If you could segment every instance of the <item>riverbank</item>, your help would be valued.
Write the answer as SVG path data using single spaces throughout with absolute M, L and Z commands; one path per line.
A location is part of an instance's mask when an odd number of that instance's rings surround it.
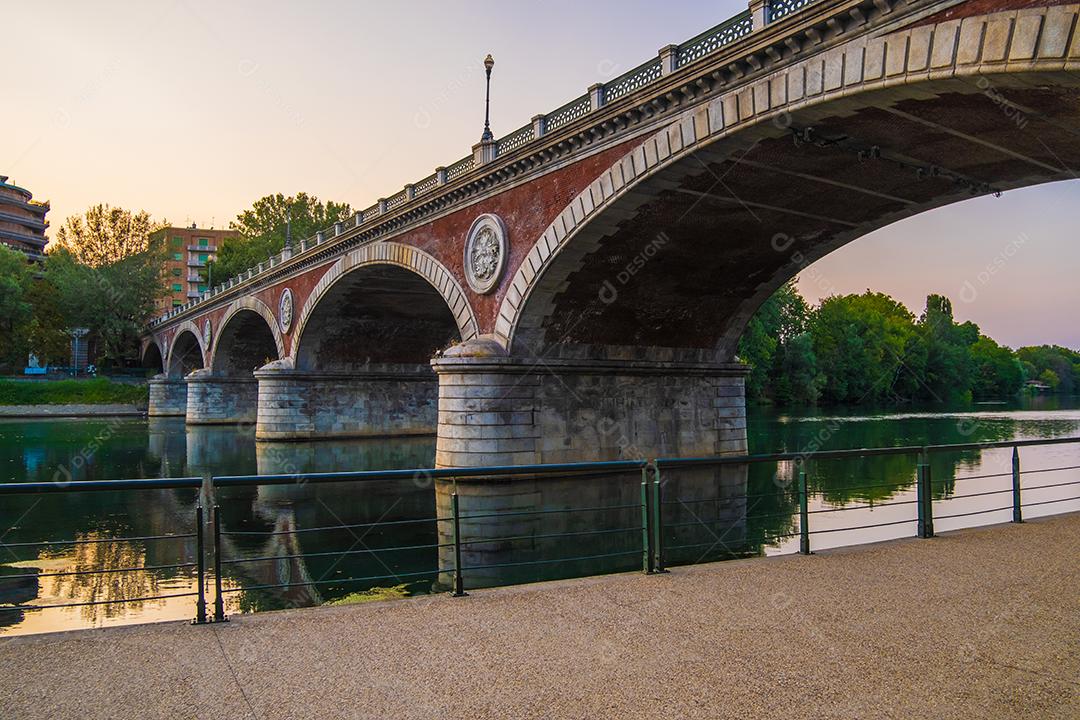
M 0 419 L 9 418 L 72 418 L 95 417 L 140 417 L 146 414 L 146 407 L 132 404 L 105 403 L 107 404 L 0 405 Z
M 930 540 L 907 540 L 815 554 L 675 568 L 663 576 L 630 574 L 476 591 L 466 598 L 439 596 L 340 607 L 285 611 L 235 617 L 227 624 L 199 628 L 178 622 L 0 639 L 0 692 L 7 718 L 190 717 L 207 718 L 440 717 L 511 718 L 800 717 L 1065 718 L 1080 714 L 1079 595 L 1080 514 L 944 534 Z
M 148 388 L 145 383 L 137 384 L 114 382 L 106 378 L 53 380 L 35 379 L 0 379 L 0 408 L 18 406 L 37 406 L 128 405 L 146 408 L 148 400 Z

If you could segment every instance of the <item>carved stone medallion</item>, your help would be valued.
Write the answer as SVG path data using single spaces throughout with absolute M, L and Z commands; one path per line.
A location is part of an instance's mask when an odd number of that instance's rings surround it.
M 466 278 L 472 290 L 480 294 L 491 292 L 498 284 L 505 267 L 507 252 L 507 233 L 504 225 L 497 215 L 485 214 L 478 217 L 471 226 L 466 240 L 464 254 L 464 266 Z
M 279 302 L 279 322 L 282 333 L 289 333 L 293 319 L 293 301 L 291 289 L 287 288 L 282 293 Z

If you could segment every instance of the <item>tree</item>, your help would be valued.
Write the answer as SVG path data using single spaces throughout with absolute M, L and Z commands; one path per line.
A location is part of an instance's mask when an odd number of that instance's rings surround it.
M 876 402 L 888 399 L 911 399 L 912 379 L 918 377 L 922 370 L 914 317 L 903 305 L 886 295 L 868 291 L 861 295 L 833 296 L 825 299 L 813 317 L 811 328 L 815 353 L 821 367 L 827 369 L 822 395 L 827 402 L 844 403 Z
M 947 297 L 935 294 L 927 296 L 925 310 L 919 320 L 919 327 L 926 349 L 925 373 L 921 379 L 921 387 L 917 394 L 924 399 L 939 401 L 970 400 L 975 370 L 970 347 L 979 340 L 980 334 L 978 326 L 970 322 L 958 324 L 954 320 L 951 302 Z
M 1017 350 L 1017 355 L 1024 364 L 1027 378 L 1043 381 L 1062 394 L 1075 394 L 1080 391 L 1080 353 L 1063 347 L 1044 345 L 1045 346 L 1024 347 Z M 1054 374 L 1055 383 L 1046 382 L 1043 377 L 1047 370 Z
M 1057 391 L 1061 384 L 1061 380 L 1058 374 L 1049 368 L 1040 373 L 1038 380 L 1049 387 L 1053 391 Z
M 780 404 L 813 404 L 817 402 L 826 383 L 826 376 L 819 368 L 818 360 L 814 350 L 814 340 L 810 332 L 802 332 L 787 339 L 782 345 L 772 372 L 773 378 L 772 382 L 773 398 Z
M 1021 363 L 1009 348 L 1001 346 L 987 336 L 981 335 L 971 347 L 971 357 L 974 368 L 972 387 L 972 395 L 978 399 L 1000 399 L 1016 395 L 1022 387 L 1025 375 Z
M 155 223 L 145 211 L 134 213 L 122 208 L 101 204 L 91 207 L 82 215 L 75 215 L 68 218 L 58 232 L 54 242 L 56 249 L 63 248 L 79 263 L 94 268 L 106 266 L 145 252 L 148 248 L 149 234 L 166 225 Z
M 254 203 L 252 208 L 241 213 L 230 227 L 239 234 L 239 238 L 224 245 L 218 255 L 211 272 L 215 280 L 225 280 L 263 262 L 284 248 L 287 225 L 291 226 L 291 237 L 297 242 L 350 217 L 353 212 L 347 203 L 323 202 L 302 192 L 292 197 L 286 197 L 279 193 L 261 198 Z
M 21 367 L 27 358 L 26 327 L 31 318 L 32 305 L 27 296 L 33 273 L 24 255 L 0 243 L 0 365 L 6 365 L 10 368 Z
M 797 290 L 797 279 L 792 279 L 779 288 L 754 314 L 740 340 L 737 356 L 752 369 L 746 383 L 746 396 L 752 399 L 776 398 L 775 385 L 777 378 L 777 366 L 780 358 L 784 355 L 786 344 L 805 331 L 810 313 L 809 306 Z M 792 393 L 784 391 L 785 399 Z
M 30 352 L 34 353 L 42 364 L 57 365 L 66 365 L 70 355 L 70 336 L 65 332 L 66 324 L 60 305 L 61 292 L 46 275 L 32 282 L 27 293 L 27 298 L 32 308 L 32 315 L 26 330 L 26 341 Z
M 152 247 L 99 267 L 82 264 L 64 247 L 49 251 L 46 262 L 46 277 L 57 290 L 56 304 L 67 328 L 87 328 L 90 332 L 90 343 L 96 348 L 99 364 L 121 364 L 138 357 L 139 338 L 154 310 L 155 301 L 164 291 L 160 278 L 163 256 L 162 247 Z

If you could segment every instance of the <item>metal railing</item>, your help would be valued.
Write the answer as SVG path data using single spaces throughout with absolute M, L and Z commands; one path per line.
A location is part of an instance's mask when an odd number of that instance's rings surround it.
M 497 157 L 541 140 L 548 133 L 572 124 L 607 104 L 659 82 L 664 77 L 660 59 L 654 58 L 599 86 L 598 103 L 588 93 L 569 102 L 555 110 L 541 115 L 540 132 L 530 123 L 495 141 Z M 711 55 L 758 30 L 749 11 L 743 11 L 691 39 L 674 46 L 674 70 L 679 70 Z M 449 184 L 479 168 L 472 154 L 447 167 L 441 180 L 437 174 L 411 184 L 415 190 L 411 197 L 401 190 L 388 196 L 385 205 L 386 210 L 397 210 L 423 195 L 429 194 L 442 184 Z M 767 0 L 763 18 L 765 26 L 795 13 L 818 0 Z M 261 264 L 257 270 L 251 269 L 210 289 L 208 296 L 212 297 L 245 279 L 250 279 L 265 271 Z M 383 214 L 376 205 L 360 213 L 358 225 L 372 225 Z M 151 321 L 152 327 L 192 308 L 199 300 L 193 300 Z M 298 246 L 314 248 L 322 241 L 317 235 L 302 241 Z M 320 231 L 326 237 L 333 236 L 327 231 Z M 287 258 L 279 255 L 277 263 Z
M 1022 448 L 1080 443 L 1080 436 L 1033 440 L 688 458 L 488 467 L 231 476 L 145 480 L 0 484 L 0 495 L 31 495 L 111 490 L 202 489 L 202 499 L 219 491 L 253 486 L 408 480 L 447 481 L 448 508 L 421 517 L 269 530 L 223 529 L 221 509 L 216 503 L 209 518 L 204 516 L 202 500 L 196 504 L 192 532 L 171 535 L 1 543 L 6 549 L 72 546 L 76 544 L 195 540 L 194 561 L 128 567 L 0 576 L 0 589 L 5 581 L 68 575 L 194 570 L 197 589 L 191 592 L 57 604 L 0 606 L 0 613 L 195 597 L 194 623 L 226 620 L 225 597 L 233 593 L 424 578 L 458 596 L 464 595 L 469 576 L 490 580 L 490 571 L 547 567 L 585 569 L 565 576 L 626 570 L 638 566 L 646 573 L 664 572 L 668 566 L 716 559 L 708 551 L 728 549 L 710 527 L 732 524 L 729 518 L 703 518 L 693 507 L 733 508 L 740 523 L 782 516 L 798 524 L 763 536 L 768 543 L 799 537 L 798 553 L 811 554 L 813 536 L 911 524 L 914 536 L 932 539 L 935 520 L 973 517 L 1011 511 L 1011 522 L 1023 522 L 1024 509 L 1080 500 L 1080 495 L 1026 501 L 1025 493 L 1080 485 L 1080 478 L 1025 487 L 1022 477 L 1080 470 L 1080 463 L 1021 470 Z M 915 458 L 915 496 L 810 509 L 810 466 L 822 461 L 906 455 Z M 567 507 L 464 508 L 456 481 L 468 479 L 504 480 L 516 477 L 548 480 L 605 480 L 605 501 Z M 362 555 L 380 563 L 385 572 L 223 586 L 224 571 L 239 573 L 261 564 L 324 557 L 342 558 Z M 735 476 L 745 491 L 705 497 L 680 497 L 680 482 L 704 469 L 706 477 L 719 477 L 725 468 L 742 469 L 789 462 L 795 467 L 790 482 L 767 492 L 749 492 L 746 474 Z M 940 486 L 937 499 L 930 460 L 934 454 L 1011 448 L 1011 465 L 1008 471 L 949 477 L 947 483 L 984 483 L 969 492 L 949 497 Z M 225 543 L 288 536 L 294 539 L 347 530 L 357 541 L 347 548 L 250 555 L 227 551 Z M 821 515 L 915 505 L 908 517 L 833 527 L 813 527 L 812 518 Z M 374 548 L 359 541 L 368 533 L 410 527 L 423 527 L 432 538 Z M 402 553 L 428 553 L 428 567 L 395 570 L 382 558 Z M 844 491 L 907 490 L 911 480 L 875 481 L 844 487 Z M 949 513 L 949 504 L 964 498 L 1003 498 L 989 508 Z M 753 513 L 767 497 L 792 502 L 779 512 Z M 550 557 L 543 548 L 545 541 L 566 541 L 574 552 Z M 700 543 L 677 541 L 690 526 L 713 534 Z M 537 554 L 518 560 L 509 549 L 524 543 Z M 541 520 L 570 518 L 556 533 L 541 526 Z M 495 546 L 503 560 L 484 559 L 483 546 Z M 1012 480 L 1007 488 L 993 488 L 985 482 L 1005 478 Z M 213 582 L 213 613 L 208 614 L 208 588 Z M 678 555 L 693 550 L 689 560 Z M 601 548 L 604 539 L 615 543 Z
M 151 573 L 182 570 L 194 570 L 197 586 L 194 591 L 112 599 L 33 605 L 22 604 L 0 605 L 0 613 L 128 604 L 178 598 L 195 597 L 196 603 L 194 623 L 207 622 L 205 590 L 205 545 L 202 505 L 197 505 L 192 531 L 187 533 L 165 534 L 102 538 L 75 538 L 29 542 L 0 542 L 0 546 L 11 552 L 21 549 L 47 548 L 51 550 L 84 545 L 116 545 L 122 543 L 195 541 L 195 560 L 187 562 L 165 563 L 114 568 L 101 568 L 53 572 L 0 575 L 0 589 L 9 581 L 69 577 L 113 575 L 141 572 Z M 132 490 L 199 489 L 203 484 L 202 478 L 183 478 L 89 481 L 62 483 L 16 483 L 0 484 L 0 495 L 31 495 Z

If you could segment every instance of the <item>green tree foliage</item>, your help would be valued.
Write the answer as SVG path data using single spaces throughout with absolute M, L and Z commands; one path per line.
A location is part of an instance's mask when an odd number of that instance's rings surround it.
M 164 258 L 161 248 L 148 248 L 101 266 L 92 266 L 79 262 L 65 247 L 49 251 L 45 265 L 46 277 L 57 290 L 56 304 L 66 328 L 87 328 L 96 349 L 99 365 L 122 364 L 138 357 L 139 338 L 154 310 L 155 301 L 163 291 L 159 276 Z
M 739 358 L 752 367 L 747 382 L 747 398 L 787 404 L 829 403 L 844 404 L 921 401 L 946 402 L 1006 398 L 1018 394 L 1025 378 L 1053 372 L 1054 387 L 1062 387 L 1061 374 L 1069 372 L 1075 387 L 1080 388 L 1080 354 L 1058 347 L 1025 348 L 1019 356 L 982 334 L 973 322 L 956 323 L 950 300 L 942 295 L 930 295 L 919 321 L 900 303 L 884 294 L 871 292 L 826 298 L 817 309 L 808 306 L 791 282 L 782 288 L 760 308 L 748 325 L 739 345 Z
M 61 307 L 61 291 L 46 274 L 32 282 L 27 292 L 27 296 L 32 308 L 31 318 L 25 332 L 25 336 L 29 352 L 34 353 L 43 365 L 65 365 L 70 357 L 70 336 L 65 332 L 66 322 Z
M 772 372 L 773 399 L 780 404 L 813 404 L 818 400 L 826 382 L 826 377 L 820 368 L 814 348 L 814 341 L 810 332 L 801 332 L 784 342 L 778 354 L 778 361 L 774 366 Z
M 77 263 L 94 268 L 104 267 L 147 251 L 149 235 L 164 225 L 153 221 L 146 211 L 134 212 L 121 208 L 101 204 L 91 207 L 83 214 L 69 217 L 58 231 L 50 250 L 65 249 Z
M 32 282 L 32 270 L 29 266 L 24 255 L 0 243 L 0 363 L 9 373 L 13 368 L 20 367 L 25 363 L 28 350 L 26 339 L 27 326 L 31 318 L 32 305 L 27 293 Z
M 974 371 L 972 379 L 972 393 L 975 399 L 998 399 L 1013 396 L 1019 392 L 1024 382 L 1024 371 L 1021 363 L 1009 348 L 999 345 L 989 337 L 980 335 L 977 341 L 970 348 Z
M 211 274 L 215 282 L 235 276 L 260 263 L 283 249 L 286 237 L 286 226 L 291 223 L 292 241 L 297 242 L 348 218 L 353 214 L 348 203 L 320 202 L 317 197 L 302 192 L 290 198 L 279 193 L 261 198 L 255 202 L 252 208 L 241 213 L 230 228 L 239 233 L 239 238 L 224 245 L 212 267 Z
M 814 350 L 822 367 L 828 369 L 822 395 L 825 402 L 838 403 L 877 402 L 905 397 L 911 390 L 913 376 L 918 374 L 909 367 L 921 360 L 920 341 L 913 323 L 914 317 L 903 305 L 886 295 L 868 291 L 861 295 L 834 296 L 824 300 L 814 316 L 811 328 L 814 340 Z
M 1042 346 L 1023 347 L 1017 350 L 1017 355 L 1024 365 L 1026 379 L 1038 380 L 1050 385 L 1053 390 L 1065 394 L 1080 394 L 1080 353 L 1063 347 L 1044 345 Z
M 812 352 L 812 344 L 806 332 L 811 309 L 799 293 L 794 278 L 776 291 L 759 309 L 752 318 L 740 340 L 738 356 L 752 368 L 746 382 L 747 396 L 754 399 L 768 398 L 781 402 L 816 402 L 823 380 L 817 371 L 817 364 Z
M 916 394 L 930 400 L 945 401 L 970 400 L 974 369 L 971 347 L 980 338 L 979 327 L 970 321 L 958 325 L 954 319 L 951 301 L 942 295 L 932 294 L 927 297 L 925 310 L 919 320 L 919 325 L 926 351 L 925 367 L 920 379 L 922 387 Z

